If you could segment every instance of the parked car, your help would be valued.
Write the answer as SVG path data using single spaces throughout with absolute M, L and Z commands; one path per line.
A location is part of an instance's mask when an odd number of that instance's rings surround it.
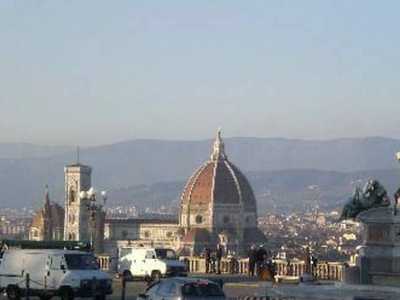
M 214 300 L 226 300 L 226 296 L 222 289 L 222 284 L 209 280 L 200 278 L 188 277 L 172 277 L 170 278 L 164 278 L 151 284 L 146 290 L 137 297 L 137 300 L 162 300 L 160 299 L 169 300 L 197 300 L 201 299 Z

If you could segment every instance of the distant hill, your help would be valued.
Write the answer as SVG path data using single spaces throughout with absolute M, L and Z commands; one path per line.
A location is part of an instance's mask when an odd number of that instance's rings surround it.
M 394 154 L 400 149 L 400 140 L 379 137 L 314 141 L 295 140 L 274 138 L 243 138 L 224 138 L 228 159 L 247 175 L 257 195 L 260 195 L 259 204 L 273 205 L 270 197 L 262 196 L 272 192 L 274 198 L 276 190 L 285 201 L 302 201 L 299 195 L 304 194 L 304 185 L 317 185 L 331 191 L 330 199 L 348 197 L 348 191 L 352 189 L 349 182 L 359 177 L 383 179 L 383 184 L 387 183 L 393 190 L 400 181 L 400 168 Z M 201 141 L 134 140 L 96 147 L 84 148 L 80 150 L 80 162 L 94 167 L 92 182 L 95 187 L 109 191 L 110 203 L 139 204 L 144 205 L 162 199 L 166 201 L 179 201 L 180 193 L 187 178 L 211 156 L 213 139 Z M 28 144 L 18 144 L 8 143 L 0 145 L 0 207 L 19 207 L 23 206 L 38 207 L 42 205 L 45 184 L 49 185 L 51 199 L 63 204 L 63 189 L 64 183 L 63 166 L 77 162 L 76 148 L 72 147 L 47 147 Z M 347 183 L 342 197 L 336 189 L 342 186 Z M 296 197 L 288 192 L 296 193 Z
M 385 170 L 374 170 L 345 173 L 341 172 L 304 169 L 297 170 L 265 171 L 245 173 L 251 183 L 257 199 L 259 212 L 272 211 L 280 212 L 287 211 L 300 211 L 318 206 L 323 210 L 341 210 L 344 204 L 351 196 L 355 187 L 363 188 L 368 179 L 378 179 L 388 191 L 389 196 L 393 201 L 393 195 L 399 184 L 399 171 L 393 169 Z M 170 208 L 174 211 L 179 211 L 181 194 L 186 181 L 169 182 L 150 184 L 143 184 L 126 188 L 112 190 L 111 192 L 118 202 L 116 204 L 132 203 L 142 210 L 147 207 L 156 207 L 165 206 Z

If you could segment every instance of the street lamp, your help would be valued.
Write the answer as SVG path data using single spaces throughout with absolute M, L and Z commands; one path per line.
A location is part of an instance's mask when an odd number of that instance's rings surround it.
M 393 211 L 395 216 L 396 214 L 397 216 L 398 210 L 398 204 L 400 196 L 400 189 L 399 187 L 395 194 L 395 201 Z M 399 151 L 397 152 L 396 153 L 396 157 L 399 163 L 400 161 L 400 151 Z
M 108 197 L 106 191 L 101 191 L 100 195 L 103 201 L 103 203 L 98 204 L 96 201 L 97 191 L 92 187 L 87 191 L 81 191 L 79 195 L 82 200 L 87 202 L 86 207 L 89 217 L 90 225 L 89 223 L 90 229 L 90 242 L 93 252 L 96 248 L 97 251 L 97 244 L 95 248 L 95 237 L 96 221 L 101 219 L 101 215 L 103 212 L 103 206 L 105 206 Z
M 400 162 L 400 152 L 399 150 L 396 154 L 396 157 L 399 162 Z

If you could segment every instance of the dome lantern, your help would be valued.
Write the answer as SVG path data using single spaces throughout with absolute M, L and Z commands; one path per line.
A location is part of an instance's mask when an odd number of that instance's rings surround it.
M 210 158 L 211 161 L 215 161 L 226 160 L 227 158 L 226 154 L 225 153 L 225 146 L 223 141 L 221 137 L 221 129 L 219 126 L 216 139 L 214 142 L 213 147 L 213 153 Z

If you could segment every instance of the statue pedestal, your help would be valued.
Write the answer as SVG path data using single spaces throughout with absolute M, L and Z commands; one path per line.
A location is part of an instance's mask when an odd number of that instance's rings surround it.
M 400 286 L 400 215 L 394 215 L 393 209 L 388 207 L 381 207 L 368 210 L 358 215 L 356 219 L 360 221 L 364 224 L 363 237 L 363 246 L 360 253 L 360 284 L 394 285 Z

